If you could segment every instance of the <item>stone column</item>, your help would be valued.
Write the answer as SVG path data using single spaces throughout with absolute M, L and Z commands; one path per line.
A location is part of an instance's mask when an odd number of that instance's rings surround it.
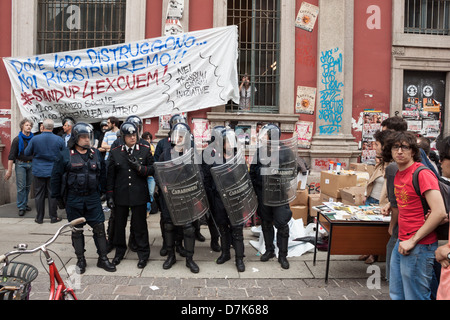
M 0 205 L 2 205 L 8 202 L 9 198 L 7 195 L 4 177 L 5 175 L 5 169 L 2 163 L 2 161 L 0 161 Z M 5 146 L 2 142 L 1 137 L 0 139 L 0 158 L 1 160 L 3 149 L 4 151 Z
M 354 0 L 319 0 L 318 41 L 318 67 L 316 109 L 316 122 L 315 133 L 312 140 L 310 152 L 311 167 L 313 171 L 321 171 L 329 161 L 340 161 L 345 169 L 350 162 L 356 162 L 359 155 L 358 146 L 351 133 L 352 121 L 353 68 Z

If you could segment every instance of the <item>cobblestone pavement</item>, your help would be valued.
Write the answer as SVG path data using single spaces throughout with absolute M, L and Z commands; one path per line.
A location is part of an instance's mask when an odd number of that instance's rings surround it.
M 300 256 L 287 258 L 291 264 L 288 270 L 282 269 L 276 258 L 264 263 L 259 261 L 259 253 L 248 241 L 258 239 L 249 227 L 244 230 L 246 272 L 238 273 L 234 264 L 234 258 L 222 265 L 216 265 L 215 260 L 220 254 L 211 250 L 209 232 L 206 226 L 201 226 L 201 232 L 206 238 L 206 242 L 196 242 L 196 249 L 194 259 L 200 267 L 200 273 L 192 274 L 185 265 L 185 260 L 177 254 L 177 263 L 169 270 L 161 269 L 165 258 L 159 255 L 162 241 L 159 226 L 159 215 L 150 215 L 148 221 L 151 250 L 150 259 L 145 269 L 137 269 L 137 254 L 128 250 L 124 260 L 117 267 L 117 272 L 109 273 L 96 267 L 97 256 L 91 230 L 86 229 L 86 257 L 88 265 L 85 275 L 78 275 L 73 272 L 76 261 L 71 244 L 70 233 L 62 235 L 51 248 L 59 257 L 53 256 L 57 265 L 64 264 L 70 275 L 69 279 L 75 288 L 78 298 L 84 300 L 200 300 L 209 301 L 250 300 L 257 301 L 280 300 L 288 301 L 309 300 L 389 300 L 388 284 L 384 279 L 385 262 L 378 262 L 370 266 L 358 260 L 358 256 L 331 256 L 329 282 L 325 283 L 326 252 L 318 251 L 316 265 L 313 264 L 313 252 L 307 252 Z M 14 210 L 14 205 L 0 206 L 0 254 L 9 251 L 18 243 L 28 243 L 29 248 L 36 247 L 50 238 L 63 222 L 56 224 L 50 224 L 47 218 L 42 225 L 35 224 L 33 210 L 24 217 L 12 216 L 5 213 Z M 30 263 L 39 268 L 39 275 L 32 285 L 31 300 L 48 300 L 48 276 L 40 261 L 39 254 L 33 255 L 22 256 L 17 260 Z M 67 277 L 63 267 L 61 274 Z M 113 257 L 114 252 L 110 252 L 109 257 Z

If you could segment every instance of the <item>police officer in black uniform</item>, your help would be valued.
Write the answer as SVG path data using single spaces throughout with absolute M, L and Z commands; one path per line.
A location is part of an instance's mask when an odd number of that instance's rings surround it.
M 126 243 L 125 232 L 129 210 L 131 209 L 131 229 L 134 234 L 137 249 L 138 259 L 138 268 L 145 268 L 150 255 L 150 249 L 146 215 L 146 207 L 149 197 L 147 177 L 154 174 L 153 162 L 154 161 L 148 145 L 139 143 L 137 135 L 138 131 L 137 127 L 131 122 L 124 122 L 121 126 L 120 130 L 124 143 L 111 150 L 107 181 L 107 192 L 106 194 L 108 207 L 115 210 L 115 230 L 113 240 L 113 244 L 116 249 L 115 256 L 112 262 L 117 266 L 123 258 L 126 251 Z
M 172 160 L 175 156 L 179 156 L 185 153 L 192 146 L 191 142 L 191 131 L 189 126 L 184 123 L 178 123 L 173 127 L 171 139 L 171 148 L 163 150 L 158 160 L 161 162 Z M 163 196 L 160 197 L 161 213 L 161 221 L 163 228 L 164 239 L 166 243 L 167 254 L 167 258 L 163 265 L 163 269 L 169 269 L 176 263 L 175 250 L 175 244 L 178 228 L 173 224 L 168 207 Z M 194 249 L 196 236 L 194 222 L 190 222 L 182 226 L 182 234 L 184 242 L 184 246 L 186 259 L 186 266 L 194 273 L 198 273 L 199 269 L 198 265 L 193 260 Z
M 266 163 L 267 159 L 262 159 L 262 155 L 271 151 L 263 152 L 260 150 L 265 146 L 259 146 L 256 153 L 257 161 L 252 163 L 250 167 L 250 176 L 256 193 L 258 198 L 258 208 L 257 213 L 260 217 L 262 230 L 266 249 L 265 253 L 260 257 L 260 261 L 266 262 L 275 256 L 274 237 L 274 225 L 277 230 L 277 246 L 279 250 L 278 260 L 284 270 L 289 268 L 289 263 L 287 259 L 289 234 L 289 226 L 288 224 L 292 217 L 292 212 L 288 204 L 277 206 L 266 206 L 263 202 L 263 186 L 261 170 L 263 166 L 262 164 Z M 259 140 L 279 140 L 281 136 L 281 131 L 279 127 L 274 124 L 266 124 L 261 130 Z M 280 157 L 289 156 L 280 152 Z
M 218 189 L 211 174 L 211 168 L 218 166 L 227 162 L 237 154 L 236 136 L 233 131 L 222 128 L 218 128 L 221 136 L 215 136 L 216 147 L 213 151 L 215 154 L 211 156 L 216 159 L 210 166 L 204 165 L 204 180 L 205 187 L 209 196 L 208 198 L 214 219 L 218 226 L 220 232 L 221 250 L 221 254 L 216 261 L 217 264 L 222 264 L 231 259 L 230 249 L 232 244 L 235 251 L 235 262 L 238 272 L 245 272 L 245 265 L 243 260 L 244 256 L 244 241 L 243 230 L 244 224 L 232 225 L 228 216 L 225 206 L 219 193 L 224 191 Z
M 138 131 L 137 135 L 139 143 L 149 146 L 149 152 L 150 148 L 149 142 L 142 138 L 143 126 L 143 122 L 140 117 L 135 115 L 131 115 L 124 121 L 134 123 Z M 115 225 L 114 226 L 115 218 L 115 210 L 111 209 L 110 217 L 108 223 L 108 228 L 107 230 L 109 239 L 113 239 L 114 235 Z M 136 253 L 137 249 L 135 241 L 134 234 L 132 230 L 130 230 L 128 245 L 130 249 Z M 124 140 L 122 136 L 120 136 L 111 144 L 111 149 L 113 149 L 124 144 Z M 109 242 L 110 249 L 112 250 L 113 245 Z
M 94 132 L 91 124 L 81 123 L 77 123 L 72 129 L 72 136 L 68 144 L 68 148 L 61 151 L 59 158 L 55 161 L 51 177 L 52 197 L 56 198 L 60 209 L 66 208 L 67 217 L 69 221 L 82 217 L 84 217 L 93 230 L 93 236 L 99 257 L 97 264 L 98 267 L 110 272 L 116 271 L 115 266 L 109 262 L 107 255 L 107 243 L 104 222 L 104 215 L 101 203 L 101 188 L 105 188 L 106 182 L 106 174 L 104 161 L 97 149 L 92 148 L 94 140 Z M 84 256 L 85 248 L 85 240 L 82 228 L 72 231 L 72 242 L 77 258 L 77 272 L 84 273 L 86 268 L 86 261 Z
M 172 131 L 175 125 L 179 123 L 186 123 L 186 119 L 182 115 L 178 114 L 173 114 L 169 121 L 169 126 L 170 130 L 167 137 L 158 141 L 157 145 L 155 149 L 154 156 L 155 161 L 159 161 L 159 157 L 165 150 L 169 150 L 172 148 L 171 137 Z M 182 228 L 175 226 L 176 233 L 175 244 L 176 250 L 182 257 L 186 257 L 186 251 L 182 245 L 182 241 L 183 235 Z M 161 232 L 163 239 L 163 244 L 159 254 L 162 256 L 166 256 L 168 252 L 167 251 L 164 228 L 164 224 L 161 218 L 160 223 Z M 196 239 L 202 242 L 206 240 L 200 231 L 200 223 L 201 222 L 197 221 L 193 223 L 195 228 Z M 164 201 L 158 190 L 155 194 L 160 207 L 162 206 L 161 201 Z M 194 146 L 193 141 L 192 142 L 192 146 Z

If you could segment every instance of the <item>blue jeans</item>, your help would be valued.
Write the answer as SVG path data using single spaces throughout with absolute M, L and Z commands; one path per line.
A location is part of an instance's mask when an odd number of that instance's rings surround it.
M 150 198 L 150 203 L 147 203 L 147 211 L 150 211 L 151 209 L 151 204 L 154 200 L 154 192 L 156 183 L 153 176 L 149 176 L 147 179 L 149 192 Z
M 19 210 L 26 210 L 28 202 L 28 198 L 32 182 L 33 177 L 32 172 L 32 163 L 30 162 L 28 163 L 17 160 L 15 166 L 16 179 L 17 189 L 17 206 Z
M 373 205 L 378 206 L 379 204 L 379 200 L 376 199 L 370 196 L 368 197 L 367 198 L 365 202 L 365 205 Z
M 392 252 L 390 264 L 390 274 L 389 287 L 391 300 L 430 300 L 434 273 L 433 267 L 434 263 L 434 253 L 438 246 L 437 242 L 428 245 L 418 244 L 412 249 L 409 255 L 405 256 L 398 252 L 399 240 L 398 240 Z

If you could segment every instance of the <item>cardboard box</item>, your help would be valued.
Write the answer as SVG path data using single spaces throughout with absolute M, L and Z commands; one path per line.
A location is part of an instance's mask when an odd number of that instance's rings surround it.
M 370 176 L 368 172 L 362 171 L 355 171 L 355 173 L 357 177 L 357 181 L 356 186 L 365 187 L 366 187 L 368 182 L 370 178 Z
M 320 199 L 321 203 L 326 202 L 342 202 L 342 200 L 341 198 L 337 198 L 330 195 L 324 194 L 326 193 L 321 192 L 320 195 Z
M 296 193 L 296 198 L 292 201 L 290 202 L 290 206 L 308 206 L 308 196 L 309 194 L 307 189 L 302 189 L 304 190 L 297 190 Z
M 308 224 L 308 206 L 293 206 L 289 208 L 291 208 L 292 214 L 293 219 L 302 219 L 305 226 Z
M 323 171 L 321 173 L 321 179 L 320 183 L 321 193 L 331 196 L 335 198 L 340 198 L 340 189 L 347 187 L 357 186 L 357 174 L 337 174 L 333 172 Z
M 367 164 L 361 163 L 350 163 L 349 165 L 349 169 L 347 170 L 360 171 L 367 172 L 369 173 L 369 177 L 373 172 L 375 167 L 376 166 Z
M 364 205 L 364 199 L 365 187 L 360 187 L 356 186 L 358 187 L 349 187 L 341 189 L 341 191 L 342 203 L 345 204 L 358 206 L 360 205 Z
M 322 202 L 320 198 L 320 194 L 309 194 L 308 198 L 309 206 L 309 214 L 312 218 L 313 217 L 317 216 L 317 211 L 311 208 L 322 204 Z

